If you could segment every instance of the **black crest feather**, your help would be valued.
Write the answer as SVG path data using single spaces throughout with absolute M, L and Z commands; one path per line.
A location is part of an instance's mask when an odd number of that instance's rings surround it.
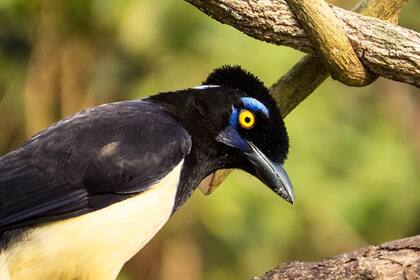
M 277 112 L 280 116 L 280 111 L 274 99 L 270 94 L 268 89 L 258 77 L 237 65 L 233 66 L 225 65 L 215 69 L 207 78 L 203 83 L 203 85 L 216 85 L 225 86 L 243 91 L 250 96 L 253 97 L 267 105 L 270 109 L 270 111 Z
M 238 89 L 249 94 L 250 95 L 258 98 L 263 94 L 268 94 L 268 90 L 263 83 L 253 74 L 243 69 L 237 65 L 233 66 L 225 65 L 215 69 L 207 78 L 203 83 L 203 85 L 217 85 L 226 86 L 231 88 Z

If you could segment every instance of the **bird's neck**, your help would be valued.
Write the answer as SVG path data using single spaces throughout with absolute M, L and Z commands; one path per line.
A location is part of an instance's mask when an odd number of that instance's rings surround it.
M 185 159 L 177 192 L 173 211 L 175 212 L 191 195 L 202 180 L 210 174 L 219 169 L 228 168 L 229 160 L 224 156 L 228 153 L 224 151 L 224 147 L 220 147 L 209 133 L 207 127 L 215 124 L 205 120 L 209 109 L 208 100 L 214 100 L 214 92 L 212 97 L 205 94 L 192 92 L 187 90 L 187 91 L 164 93 L 150 97 L 147 100 L 159 105 L 175 119 L 190 133 L 192 141 L 192 147 L 190 152 Z

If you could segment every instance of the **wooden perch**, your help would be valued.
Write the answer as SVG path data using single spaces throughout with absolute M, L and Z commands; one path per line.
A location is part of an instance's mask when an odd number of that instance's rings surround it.
M 334 13 L 341 22 L 353 48 L 359 58 L 370 71 L 380 76 L 414 85 L 420 88 L 420 34 L 414 31 L 377 19 L 361 15 L 332 6 Z M 307 33 L 284 0 L 274 1 L 252 0 L 186 0 L 202 11 L 219 21 L 230 25 L 252 37 L 271 43 L 289 46 L 308 53 L 315 53 L 316 49 Z
M 268 272 L 264 276 L 252 278 L 255 280 L 309 280 L 328 280 L 377 279 L 408 280 L 420 279 L 420 235 L 409 238 L 389 242 L 376 246 L 371 246 L 349 253 L 339 255 L 329 259 L 318 262 L 294 262 L 281 265 Z

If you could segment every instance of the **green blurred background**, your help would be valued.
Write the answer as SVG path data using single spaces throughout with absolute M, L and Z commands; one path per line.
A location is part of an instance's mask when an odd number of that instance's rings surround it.
M 295 260 L 316 260 L 364 246 L 420 233 L 420 90 L 397 82 L 381 79 L 366 88 L 350 88 L 330 79 L 286 118 L 291 144 L 290 156 L 285 166 L 295 186 L 297 204 L 290 206 L 249 175 L 237 171 L 209 197 L 197 191 L 181 210 L 176 213 L 164 228 L 123 270 L 119 279 L 206 279 L 210 280 L 245 279 L 261 274 L 280 263 Z M 199 85 L 212 69 L 223 64 L 239 64 L 257 75 L 269 86 L 299 60 L 302 54 L 292 49 L 267 44 L 250 38 L 229 26 L 218 23 L 184 1 L 120 0 L 79 0 L 67 1 L 35 0 L 0 0 L 0 154 L 5 154 L 39 130 L 64 117 L 84 108 L 111 101 L 136 98 L 164 91 Z M 410 0 L 402 11 L 400 24 L 416 31 L 420 30 L 420 1 Z M 355 1 L 333 1 L 336 5 L 349 8 Z

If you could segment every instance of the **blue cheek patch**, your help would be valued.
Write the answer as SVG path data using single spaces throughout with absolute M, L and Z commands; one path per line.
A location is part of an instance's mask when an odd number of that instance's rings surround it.
M 248 143 L 242 139 L 237 130 L 238 124 L 238 110 L 234 107 L 232 105 L 232 110 L 231 115 L 229 119 L 229 123 L 225 129 L 220 132 L 216 139 L 218 141 L 225 144 L 226 145 L 242 151 L 247 151 L 250 147 Z
M 242 151 L 248 151 L 250 148 L 249 144 L 240 136 L 237 130 L 238 128 L 238 116 L 239 114 L 238 109 L 236 109 L 233 105 L 231 115 L 229 119 L 229 125 L 223 130 L 220 133 L 216 138 L 216 140 L 226 145 Z M 243 107 L 244 108 L 253 112 L 261 112 L 269 118 L 269 112 L 265 105 L 253 98 L 248 97 L 244 97 L 240 99 Z
M 236 129 L 230 125 L 229 125 L 223 130 L 222 130 L 216 138 L 216 140 L 226 145 L 242 151 L 248 151 L 250 148 L 249 144 L 245 141 L 241 137 Z
M 235 127 L 233 128 L 237 128 L 238 124 L 238 110 L 233 106 L 232 105 L 232 110 L 231 115 L 229 121 L 230 126 Z
M 259 101 L 253 98 L 249 97 L 242 97 L 244 98 L 240 98 L 240 100 L 245 109 L 247 109 L 254 112 L 261 112 L 268 117 L 269 117 L 269 111 L 265 105 Z

